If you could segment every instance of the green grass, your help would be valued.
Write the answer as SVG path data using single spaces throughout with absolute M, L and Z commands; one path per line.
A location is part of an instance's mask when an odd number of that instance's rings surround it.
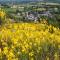
M 15 9 L 11 8 L 2 8 L 7 12 L 16 12 L 16 9 L 14 8 Z

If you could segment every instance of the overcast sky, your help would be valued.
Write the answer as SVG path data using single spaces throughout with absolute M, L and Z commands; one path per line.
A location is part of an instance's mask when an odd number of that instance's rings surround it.
M 60 0 L 0 0 L 1 1 L 54 1 L 57 2 L 55 1 L 60 2 Z

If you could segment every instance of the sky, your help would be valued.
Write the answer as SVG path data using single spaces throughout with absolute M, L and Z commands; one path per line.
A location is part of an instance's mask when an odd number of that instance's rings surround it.
M 0 0 L 1 1 L 51 1 L 60 2 L 60 0 Z

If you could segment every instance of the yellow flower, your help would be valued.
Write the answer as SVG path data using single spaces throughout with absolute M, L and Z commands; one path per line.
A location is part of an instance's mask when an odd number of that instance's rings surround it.
M 8 54 L 8 47 L 4 47 L 4 52 L 3 50 L 4 54 Z
M 33 56 L 34 54 L 33 50 L 32 52 L 29 53 L 29 56 Z
M 2 52 L 0 47 L 0 54 Z
M 33 56 L 30 60 L 34 60 Z
M 1 50 L 1 45 L 0 48 L 0 53 L 2 52 L 3 54 L 0 54 L 0 55 L 0 56 L 4 56 L 2 55 L 5 54 L 8 60 L 18 60 L 18 56 L 20 56 L 21 57 L 22 55 L 25 56 L 24 54 L 26 54 L 26 56 L 29 55 L 29 57 L 32 57 L 28 59 L 30 60 L 34 60 L 35 54 L 34 56 L 35 52 L 37 53 L 36 55 L 38 56 L 37 54 L 40 54 L 40 53 L 45 54 L 41 52 L 43 52 L 43 48 L 44 50 L 44 52 L 48 53 L 47 51 L 49 50 L 48 48 L 51 47 L 55 48 L 55 50 L 57 48 L 57 50 L 59 52 L 58 48 L 59 50 L 60 48 L 60 44 L 59 46 L 60 42 L 60 29 L 58 29 L 52 26 L 52 25 L 49 26 L 45 24 L 40 23 L 42 24 L 38 23 L 39 24 L 30 23 L 12 23 L 14 24 L 9 24 L 3 27 L 1 27 L 0 32 L 0 44 L 1 42 L 0 46 L 1 44 L 3 48 Z M 49 29 L 52 29 L 56 32 L 50 33 Z M 59 48 L 55 47 L 56 44 L 58 47 Z M 49 57 L 47 57 L 47 60 L 49 60 Z M 56 54 L 55 53 L 55 57 L 57 58 Z M 48 50 L 46 51 L 46 49 L 48 49 Z M 57 53 L 55 51 L 53 52 Z M 25 57 L 22 58 L 23 60 L 24 58 Z M 58 60 L 58 59 L 55 59 L 57 60 Z M 44 46 L 45 45 L 47 46 Z
M 26 52 L 26 49 L 23 45 L 22 48 L 22 52 Z

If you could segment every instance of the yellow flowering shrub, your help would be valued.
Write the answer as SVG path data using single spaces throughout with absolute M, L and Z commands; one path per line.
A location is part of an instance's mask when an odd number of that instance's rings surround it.
M 4 10 L 0 9 L 0 25 L 5 22 L 6 16 L 6 14 Z
M 0 17 L 3 18 L 4 18 L 6 14 L 5 13 L 3 10 L 0 10 Z
M 55 27 L 51 25 L 48 26 L 48 25 L 40 23 L 37 24 L 33 23 L 14 23 L 12 24 L 8 24 L 0 28 L 0 60 L 60 60 L 60 29 Z

